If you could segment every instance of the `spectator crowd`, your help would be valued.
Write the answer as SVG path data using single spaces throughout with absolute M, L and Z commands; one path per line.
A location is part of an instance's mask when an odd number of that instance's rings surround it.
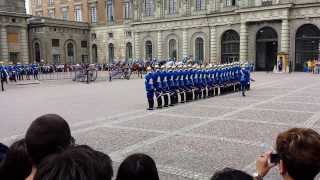
M 116 175 L 114 174 L 111 158 L 106 154 L 96 150 L 86 145 L 77 144 L 71 133 L 69 125 L 60 115 L 48 114 L 38 118 L 32 122 L 26 133 L 24 138 L 15 142 L 9 147 L 1 144 L 0 149 L 0 180 L 110 180 L 114 178 L 117 180 L 159 180 L 158 170 L 155 161 L 149 156 L 145 154 L 133 154 L 127 157 L 121 164 Z M 278 172 L 284 180 L 314 180 L 320 170 L 320 135 L 315 130 L 304 128 L 294 128 L 279 134 L 276 140 L 275 147 L 275 151 L 269 151 L 257 157 L 256 166 L 256 174 L 250 175 L 240 170 L 226 168 L 213 174 L 210 180 L 262 180 L 269 172 L 274 167 L 278 167 Z

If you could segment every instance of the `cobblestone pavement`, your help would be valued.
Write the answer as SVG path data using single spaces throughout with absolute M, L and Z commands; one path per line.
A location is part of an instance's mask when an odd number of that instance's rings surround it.
M 270 149 L 278 133 L 292 127 L 310 127 L 320 131 L 320 99 L 319 95 L 320 85 L 320 76 L 302 73 L 286 74 L 256 73 L 252 76 L 257 80 L 252 84 L 252 89 L 244 99 L 239 93 L 232 94 L 180 105 L 170 108 L 151 112 L 147 112 L 143 80 L 139 79 L 129 80 L 118 80 L 111 82 L 102 81 L 91 84 L 73 83 L 68 80 L 54 81 L 45 81 L 38 84 L 23 86 L 12 86 L 4 93 L 0 93 L 0 104 L 1 124 L 0 140 L 8 144 L 23 135 L 30 122 L 40 115 L 47 113 L 58 113 L 68 120 L 72 128 L 72 132 L 78 143 L 90 145 L 97 149 L 108 153 L 114 161 L 115 169 L 128 154 L 143 152 L 155 157 L 162 180 L 208 179 L 217 170 L 227 167 L 232 167 L 253 172 L 255 158 L 261 153 Z M 275 171 L 267 179 L 279 179 Z

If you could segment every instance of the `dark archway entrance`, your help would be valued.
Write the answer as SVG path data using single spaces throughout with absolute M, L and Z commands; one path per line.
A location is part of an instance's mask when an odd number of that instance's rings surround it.
M 34 46 L 34 52 L 35 62 L 40 63 L 41 59 L 40 50 L 40 45 L 37 41 Z
M 97 46 L 95 43 L 92 47 L 92 63 L 97 63 L 98 61 L 98 59 Z
M 295 66 L 295 70 L 298 71 L 303 71 L 303 68 L 308 60 L 319 59 L 319 51 L 320 47 L 319 43 L 320 37 L 320 31 L 318 27 L 312 24 L 307 24 L 302 26 L 297 30 L 296 37 L 296 51 Z
M 236 31 L 232 30 L 228 30 L 222 35 L 221 46 L 221 56 L 222 54 L 221 62 L 222 64 L 227 63 L 235 62 L 239 61 L 240 43 L 240 37 L 238 33 Z
M 145 56 L 146 60 L 152 60 L 153 55 L 152 42 L 150 41 L 146 41 L 145 46 Z
M 204 40 L 200 37 L 198 37 L 195 41 L 195 61 L 199 63 L 202 63 L 204 59 Z
M 273 28 L 269 27 L 264 27 L 257 32 L 256 39 L 256 70 L 259 71 L 273 71 L 274 66 L 275 66 L 277 61 L 278 45 L 278 37 L 277 33 Z
M 171 39 L 169 42 L 169 58 L 177 60 L 177 48 L 176 41 L 175 39 Z
M 109 59 L 109 64 L 112 64 L 114 61 L 114 46 L 111 42 L 108 47 Z
M 132 43 L 130 42 L 128 42 L 126 46 L 126 61 L 129 62 L 127 61 L 132 60 Z
M 75 64 L 75 52 L 73 43 L 69 42 L 67 45 L 67 60 L 68 64 Z

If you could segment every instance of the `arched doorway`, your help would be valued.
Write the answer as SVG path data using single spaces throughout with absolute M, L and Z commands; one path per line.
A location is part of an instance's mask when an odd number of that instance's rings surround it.
M 169 42 L 169 58 L 174 59 L 176 60 L 177 58 L 177 48 L 176 41 L 175 39 L 171 39 Z
M 318 27 L 312 24 L 307 24 L 302 26 L 297 30 L 296 37 L 296 51 L 295 66 L 295 70 L 298 71 L 303 71 L 304 66 L 307 61 L 315 59 L 319 59 L 320 43 L 319 45 L 320 35 L 320 31 Z
M 274 67 L 275 66 L 277 62 L 278 44 L 278 37 L 277 33 L 273 28 L 269 27 L 264 27 L 257 32 L 256 37 L 256 70 L 259 71 L 273 71 Z
M 36 63 L 40 63 L 41 59 L 40 45 L 37 41 L 34 46 L 34 55 L 35 61 Z
M 151 60 L 153 56 L 152 42 L 148 40 L 148 41 L 145 42 L 145 56 L 146 60 Z
M 199 63 L 202 63 L 204 59 L 204 41 L 201 37 L 197 37 L 199 38 L 196 38 L 195 43 L 195 61 Z
M 109 64 L 113 63 L 114 61 L 114 46 L 111 42 L 108 47 L 109 59 Z
M 97 45 L 95 44 L 93 45 L 92 46 L 92 63 L 97 63 L 98 61 L 98 60 Z
M 70 64 L 75 64 L 75 53 L 74 44 L 70 42 L 67 44 L 67 63 Z
M 129 41 L 126 45 L 126 61 L 130 61 L 128 60 L 132 59 L 132 43 L 130 42 Z
M 222 64 L 227 63 L 236 62 L 234 61 L 239 61 L 240 43 L 240 37 L 238 33 L 236 31 L 232 30 L 227 30 L 229 31 L 224 32 L 221 39 L 221 62 Z

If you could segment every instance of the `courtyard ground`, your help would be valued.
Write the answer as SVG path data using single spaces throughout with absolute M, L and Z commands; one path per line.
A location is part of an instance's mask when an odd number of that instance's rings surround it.
M 231 167 L 246 170 L 250 173 L 254 171 L 256 157 L 265 151 L 271 148 L 278 133 L 292 127 L 310 127 L 320 132 L 320 76 L 305 73 L 277 74 L 260 72 L 254 73 L 253 78 L 257 81 L 252 84 L 252 89 L 245 98 L 238 93 L 232 94 L 180 105 L 170 108 L 150 112 L 146 111 L 146 100 L 144 90 L 144 81 L 140 79 L 126 80 L 116 80 L 112 82 L 100 81 L 92 84 L 74 83 L 69 80 L 51 81 L 43 81 L 39 84 L 21 86 L 10 85 L 4 93 L 0 93 L 0 141 L 9 145 L 16 139 L 22 137 L 30 123 L 38 116 L 48 113 L 56 113 L 62 116 L 70 123 L 73 135 L 79 144 L 87 144 L 110 155 L 114 162 L 115 170 L 127 155 L 137 152 L 143 152 L 149 154 L 156 160 L 162 180 L 208 179 L 217 170 L 227 167 Z M 267 179 L 280 179 L 274 171 Z

